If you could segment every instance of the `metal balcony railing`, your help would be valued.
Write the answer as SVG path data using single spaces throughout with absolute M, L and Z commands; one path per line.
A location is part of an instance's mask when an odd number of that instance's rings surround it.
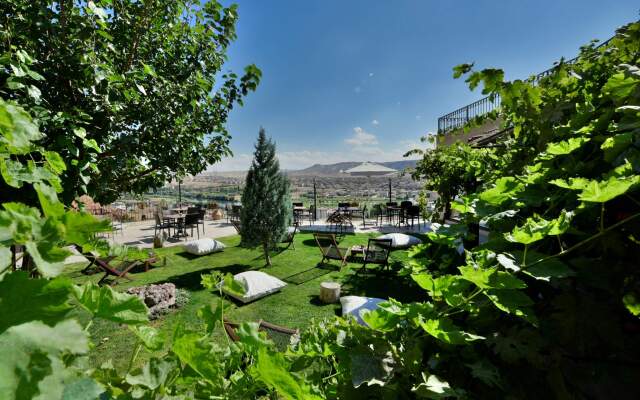
M 475 118 L 489 113 L 499 108 L 501 103 L 501 98 L 496 94 L 492 100 L 490 95 L 438 118 L 438 133 L 444 133 L 464 127 L 470 121 Z M 536 84 L 542 79 L 550 75 L 557 69 L 560 64 L 558 64 L 536 75 L 533 80 Z M 572 64 L 579 58 L 576 57 L 569 60 L 562 61 L 562 64 Z M 612 37 L 593 48 L 597 49 L 609 43 Z

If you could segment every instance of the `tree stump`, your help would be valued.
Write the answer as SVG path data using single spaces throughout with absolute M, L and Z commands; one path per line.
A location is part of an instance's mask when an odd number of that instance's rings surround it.
M 325 303 L 334 303 L 338 301 L 340 297 L 340 284 L 335 282 L 322 282 L 320 285 L 320 300 Z

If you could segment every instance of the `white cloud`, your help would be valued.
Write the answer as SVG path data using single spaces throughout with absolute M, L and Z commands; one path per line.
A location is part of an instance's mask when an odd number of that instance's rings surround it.
M 357 95 L 358 94 L 361 92 L 361 88 L 360 86 L 356 86 L 354 89 L 354 91 Z
M 416 115 L 415 118 L 417 120 L 421 120 L 422 118 L 422 116 L 420 115 Z
M 372 73 L 371 71 L 368 75 L 369 77 L 373 77 L 374 75 L 373 71 Z
M 375 119 L 370 122 L 374 125 L 379 125 L 379 121 Z
M 366 146 L 377 145 L 378 141 L 375 135 L 366 132 L 360 127 L 356 127 L 353 129 L 354 135 L 346 139 L 345 138 L 345 143 L 353 145 Z

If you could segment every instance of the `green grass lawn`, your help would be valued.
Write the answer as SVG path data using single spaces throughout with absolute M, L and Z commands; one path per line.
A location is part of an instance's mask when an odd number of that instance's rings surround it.
M 244 305 L 227 299 L 230 306 L 225 317 L 237 322 L 262 320 L 289 327 L 303 329 L 308 326 L 313 318 L 319 319 L 340 315 L 340 304 L 323 304 L 318 300 L 320 282 L 330 280 L 342 283 L 342 295 L 357 295 L 386 298 L 391 297 L 404 301 L 415 300 L 419 294 L 406 279 L 398 276 L 395 272 L 407 258 L 407 251 L 398 250 L 391 253 L 392 272 L 381 272 L 378 265 L 367 267 L 369 272 L 354 275 L 355 270 L 362 265 L 352 261 L 340 270 L 337 260 L 328 264 L 318 265 L 321 255 L 311 234 L 297 234 L 295 240 L 295 246 L 276 253 L 272 256 L 273 267 L 264 268 L 264 260 L 258 250 L 239 247 L 239 235 L 220 239 L 228 246 L 224 251 L 205 256 L 197 257 L 184 253 L 181 246 L 159 249 L 155 252 L 161 257 L 166 257 L 166 265 L 156 267 L 146 272 L 132 273 L 133 282 L 122 280 L 115 288 L 122 291 L 133 286 L 170 282 L 190 293 L 190 301 L 186 306 L 152 321 L 152 325 L 170 335 L 177 322 L 183 322 L 188 329 L 204 330 L 204 326 L 197 316 L 197 310 L 203 305 L 218 300 L 218 294 L 207 290 L 200 284 L 201 275 L 213 270 L 235 274 L 243 271 L 259 269 L 289 283 L 280 292 Z M 90 327 L 95 347 L 91 354 L 91 363 L 96 366 L 111 358 L 117 368 L 125 368 L 135 342 L 133 335 L 125 328 L 111 322 L 97 321 Z M 79 272 L 87 263 L 68 266 L 68 274 L 75 282 L 97 281 L 102 274 L 85 276 Z M 346 247 L 356 244 L 366 244 L 368 237 L 378 235 L 346 235 L 339 244 Z M 219 340 L 225 340 L 221 329 L 218 334 Z

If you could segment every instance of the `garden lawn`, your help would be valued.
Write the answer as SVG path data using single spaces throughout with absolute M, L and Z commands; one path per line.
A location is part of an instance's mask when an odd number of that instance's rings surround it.
M 342 283 L 342 295 L 357 295 L 386 298 L 391 297 L 403 301 L 415 300 L 419 293 L 407 279 L 398 276 L 396 272 L 407 259 L 407 250 L 396 250 L 391 253 L 392 272 L 381 272 L 380 266 L 367 266 L 368 273 L 353 274 L 362 264 L 351 262 L 341 269 L 338 261 L 318 265 L 322 257 L 311 234 L 298 234 L 295 238 L 295 250 L 292 246 L 285 250 L 273 252 L 271 267 L 264 267 L 264 260 L 259 250 L 239 247 L 240 236 L 233 236 L 220 239 L 227 247 L 224 251 L 204 256 L 196 257 L 184 252 L 181 246 L 159 249 L 155 251 L 161 260 L 158 265 L 147 272 L 130 273 L 133 283 L 122 279 L 114 289 L 124 291 L 129 287 L 170 282 L 175 284 L 177 289 L 185 289 L 190 295 L 189 302 L 183 307 L 152 321 L 153 325 L 169 336 L 178 323 L 183 323 L 186 328 L 204 332 L 204 325 L 197 315 L 197 310 L 206 304 L 218 301 L 218 293 L 207 290 L 201 285 L 201 275 L 214 270 L 234 274 L 249 270 L 261 270 L 289 283 L 282 291 L 244 305 L 226 298 L 228 306 L 225 315 L 228 319 L 238 322 L 263 320 L 287 327 L 303 329 L 309 325 L 313 319 L 321 319 L 340 315 L 340 303 L 325 305 L 318 300 L 320 282 L 329 280 Z M 92 365 L 97 366 L 110 359 L 119 370 L 126 369 L 131 354 L 136 342 L 135 337 L 127 328 L 111 322 L 99 320 L 91 324 L 90 331 L 95 345 L 90 358 Z M 101 273 L 87 276 L 80 273 L 86 263 L 67 266 L 67 274 L 77 283 L 100 280 Z M 369 235 L 362 234 L 345 236 L 340 242 L 340 247 L 349 247 L 355 244 L 366 244 L 369 237 L 375 237 L 378 233 Z M 227 341 L 219 326 L 216 334 L 220 341 Z M 148 358 L 147 354 L 139 358 L 137 364 Z M 86 321 L 86 316 L 80 315 L 80 321 Z M 166 265 L 162 266 L 162 260 L 166 256 Z

